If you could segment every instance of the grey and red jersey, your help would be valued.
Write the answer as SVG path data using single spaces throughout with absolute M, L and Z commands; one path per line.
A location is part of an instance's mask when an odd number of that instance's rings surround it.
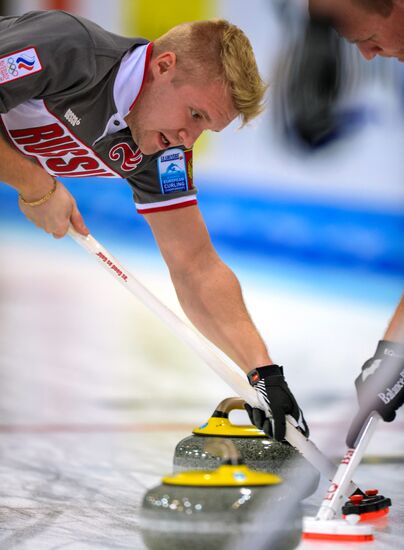
M 143 155 L 134 141 L 124 118 L 133 106 L 141 90 L 152 50 L 152 43 L 140 38 L 127 38 L 108 32 L 91 21 L 60 11 L 30 12 L 20 17 L 0 17 L 0 94 L 1 132 L 15 148 L 31 159 L 37 162 L 49 173 L 59 177 L 88 177 L 125 178 L 132 187 L 137 210 L 142 213 L 171 209 L 196 204 L 196 191 L 192 179 L 192 150 L 173 148 L 151 155 Z

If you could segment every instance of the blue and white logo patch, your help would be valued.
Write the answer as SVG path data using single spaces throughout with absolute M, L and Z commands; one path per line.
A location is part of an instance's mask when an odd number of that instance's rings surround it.
M 188 181 L 186 167 L 185 155 L 183 150 L 175 148 L 176 149 L 169 149 L 160 155 L 157 160 L 160 184 L 161 190 L 163 194 L 167 194 L 177 192 L 183 192 L 188 190 Z

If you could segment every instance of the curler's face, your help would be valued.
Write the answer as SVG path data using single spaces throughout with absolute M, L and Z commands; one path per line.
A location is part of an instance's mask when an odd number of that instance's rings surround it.
M 350 42 L 356 45 L 365 59 L 370 60 L 376 56 L 396 58 L 400 61 L 404 61 L 404 2 L 400 0 L 395 1 L 389 14 L 383 14 L 370 8 L 366 9 L 352 0 L 309 0 L 310 14 L 315 15 L 326 16 L 331 18 L 338 33 Z
M 190 149 L 203 131 L 209 130 L 218 132 L 224 129 L 237 115 L 233 105 L 231 96 L 229 91 L 222 82 L 215 80 L 211 82 L 196 82 L 179 72 L 176 66 L 175 54 L 168 52 L 151 61 L 149 78 L 128 119 L 128 124 L 131 130 L 134 140 L 144 154 L 152 154 L 171 147 L 183 146 Z

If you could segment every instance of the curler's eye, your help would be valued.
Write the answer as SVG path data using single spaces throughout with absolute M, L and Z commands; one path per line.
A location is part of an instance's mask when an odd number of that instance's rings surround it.
M 202 119 L 202 115 L 197 111 L 193 109 L 191 109 L 191 115 L 194 120 L 198 120 Z

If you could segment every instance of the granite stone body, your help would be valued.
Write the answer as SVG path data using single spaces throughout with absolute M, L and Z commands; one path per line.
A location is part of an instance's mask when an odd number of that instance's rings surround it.
M 305 498 L 315 492 L 319 483 L 320 475 L 306 460 L 298 451 L 288 444 L 272 440 L 268 438 L 230 437 L 230 439 L 235 446 L 242 460 L 251 470 L 269 472 L 279 475 L 284 479 L 286 487 L 293 487 L 294 483 L 302 476 L 313 478 L 304 496 Z M 222 458 L 204 450 L 209 436 L 191 435 L 180 441 L 175 448 L 173 465 L 175 472 L 191 470 L 213 470 L 219 467 Z
M 140 522 L 143 541 L 150 550 L 176 550 L 180 549 L 205 550 L 222 550 L 232 537 L 248 536 L 250 530 L 256 529 L 253 519 L 261 499 L 265 499 L 266 506 L 272 498 L 276 507 L 286 497 L 278 487 L 208 487 L 174 486 L 162 484 L 146 492 L 143 501 Z M 296 505 L 293 515 L 287 526 L 283 525 L 280 532 L 276 531 L 277 541 L 272 543 L 268 550 L 289 550 L 297 547 L 300 542 L 302 527 L 302 515 L 300 506 Z

